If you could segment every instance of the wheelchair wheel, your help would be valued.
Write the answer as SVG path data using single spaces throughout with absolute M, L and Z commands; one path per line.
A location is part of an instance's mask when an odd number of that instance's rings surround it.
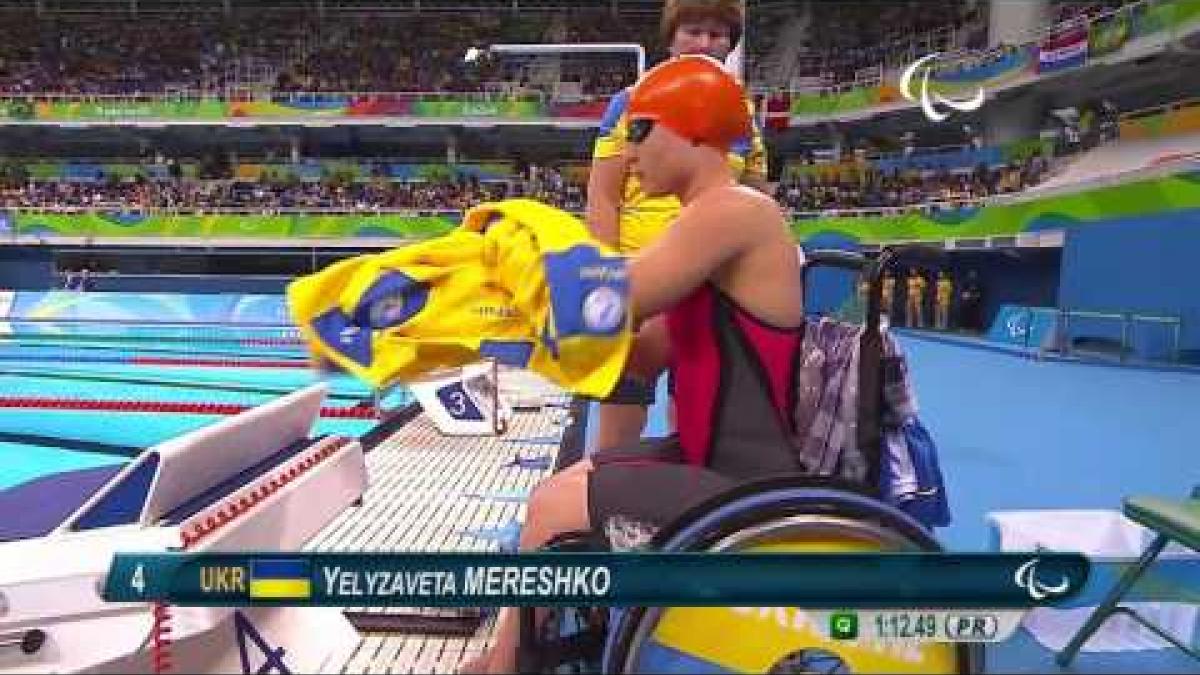
M 976 645 L 907 642 L 837 641 L 826 637 L 830 611 L 783 608 L 680 607 L 676 608 L 636 608 L 619 612 L 611 624 L 603 660 L 604 673 L 674 672 L 736 673 L 969 673 L 982 671 L 982 650 Z M 935 551 L 941 549 L 922 526 L 903 513 L 866 496 L 847 491 L 810 486 L 824 483 L 773 480 L 743 485 L 692 512 L 661 532 L 656 542 L 663 551 L 759 552 L 814 552 Z

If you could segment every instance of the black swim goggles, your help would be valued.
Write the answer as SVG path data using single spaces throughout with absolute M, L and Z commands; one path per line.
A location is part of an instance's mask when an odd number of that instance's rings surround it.
M 646 139 L 653 129 L 656 123 L 654 119 L 646 118 L 639 118 L 630 121 L 628 126 L 627 137 L 628 141 L 632 143 L 640 143 Z

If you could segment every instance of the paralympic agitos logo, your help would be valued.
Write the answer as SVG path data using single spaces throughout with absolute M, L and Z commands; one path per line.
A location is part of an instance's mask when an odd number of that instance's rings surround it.
M 934 52 L 919 59 L 908 66 L 902 73 L 899 85 L 901 93 L 908 101 L 919 102 L 926 117 L 933 122 L 940 122 L 948 118 L 953 113 L 940 110 L 939 105 L 961 112 L 969 112 L 979 109 L 983 104 L 985 97 L 983 89 L 978 87 L 975 96 L 970 99 L 953 99 L 945 97 L 930 88 L 929 82 L 933 66 L 930 62 L 942 54 Z M 920 73 L 920 91 L 914 94 L 912 88 L 913 80 Z
M 1021 565 L 1015 572 L 1013 581 L 1019 587 L 1024 589 L 1034 601 L 1039 601 L 1049 597 L 1057 596 L 1066 594 L 1070 587 L 1070 580 L 1064 574 L 1056 585 L 1047 584 L 1038 577 L 1036 567 L 1040 559 L 1035 557 Z

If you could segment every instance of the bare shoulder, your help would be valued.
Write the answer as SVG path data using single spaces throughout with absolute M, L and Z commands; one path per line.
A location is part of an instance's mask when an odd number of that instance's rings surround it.
M 785 224 L 783 213 L 776 201 L 756 189 L 740 185 L 713 191 L 687 206 L 679 219 L 694 223 L 699 227 L 719 227 L 729 230 L 731 225 L 736 225 L 738 229 L 760 232 L 764 230 L 777 229 Z
M 754 217 L 756 221 L 772 227 L 785 224 L 786 220 L 782 209 L 777 201 L 770 196 L 755 188 L 743 185 L 739 185 L 734 189 L 738 197 L 739 203 L 741 203 L 749 216 Z

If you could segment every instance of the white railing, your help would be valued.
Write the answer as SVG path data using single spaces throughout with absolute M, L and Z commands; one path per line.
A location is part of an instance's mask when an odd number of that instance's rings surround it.
M 1137 109 L 1119 114 L 1119 121 L 1132 120 L 1151 116 L 1191 107 L 1200 106 L 1200 97 L 1195 98 L 1190 98 Z
M 797 220 L 807 220 L 838 217 L 879 217 L 898 216 L 910 213 L 919 213 L 926 214 L 939 211 L 968 209 L 984 206 L 988 198 L 968 198 L 970 199 L 940 200 L 904 205 L 881 207 L 860 207 L 816 210 L 790 210 L 790 215 Z
M 180 216 L 227 215 L 258 216 L 292 215 L 309 216 L 332 215 L 393 215 L 411 217 L 445 216 L 458 218 L 465 210 L 441 208 L 435 209 L 379 207 L 296 207 L 262 208 L 229 206 L 225 207 L 177 207 L 147 206 L 139 207 L 98 205 L 94 206 L 0 206 L 0 210 L 11 213 L 79 215 L 95 213 L 133 215 Z M 888 216 L 917 211 L 928 212 L 936 210 L 959 209 L 983 205 L 991 198 L 972 198 L 970 199 L 938 200 L 914 204 L 884 207 L 861 207 L 812 211 L 791 210 L 796 218 L 855 216 Z M 582 211 L 574 211 L 574 215 L 584 215 Z
M 944 154 L 950 154 L 967 151 L 975 150 L 975 146 L 965 143 L 934 146 L 913 147 L 911 154 L 905 151 L 887 152 L 882 152 L 875 150 L 870 150 L 855 156 L 866 160 L 917 159 Z M 833 168 L 838 166 L 838 162 L 833 158 L 832 149 L 823 154 L 830 159 L 814 163 L 808 166 Z M 797 160 L 793 160 L 790 165 L 798 165 Z M 813 169 L 818 172 L 821 169 Z

